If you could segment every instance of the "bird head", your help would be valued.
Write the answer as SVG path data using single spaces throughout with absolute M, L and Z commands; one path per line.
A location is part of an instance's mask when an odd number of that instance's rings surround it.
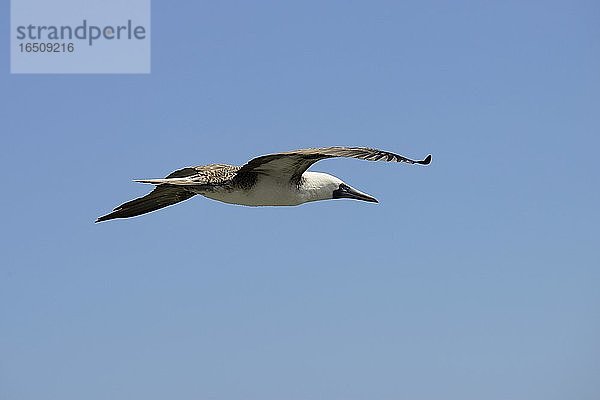
M 313 201 L 345 198 L 378 203 L 377 199 L 352 187 L 337 177 L 325 173 L 313 172 L 306 172 L 302 175 L 304 179 L 301 190 L 307 194 L 307 201 Z

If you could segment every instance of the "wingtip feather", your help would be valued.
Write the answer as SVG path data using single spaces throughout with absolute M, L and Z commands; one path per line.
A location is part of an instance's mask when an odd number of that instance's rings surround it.
M 424 165 L 428 165 L 430 164 L 432 159 L 432 155 L 430 153 L 426 158 L 420 161 L 418 161 L 418 164 Z

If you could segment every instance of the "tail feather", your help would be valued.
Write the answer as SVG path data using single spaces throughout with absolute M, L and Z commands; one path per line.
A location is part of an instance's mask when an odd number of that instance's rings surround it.
M 133 181 L 135 182 L 148 184 L 159 185 L 167 184 L 170 185 L 193 185 L 198 183 L 188 178 L 165 178 L 163 179 L 137 179 Z
M 173 186 L 169 184 L 159 184 L 154 190 L 145 196 L 132 200 L 121 205 L 116 208 L 109 214 L 99 217 L 95 222 L 100 222 L 118 218 L 127 218 L 140 215 L 166 207 L 186 200 L 194 196 L 195 194 L 180 186 Z

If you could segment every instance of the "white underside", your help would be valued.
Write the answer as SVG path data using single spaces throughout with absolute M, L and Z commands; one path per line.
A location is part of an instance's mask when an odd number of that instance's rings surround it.
M 290 184 L 289 180 L 283 181 L 278 181 L 268 176 L 259 178 L 254 186 L 250 190 L 220 191 L 214 191 L 199 193 L 206 197 L 223 202 L 227 203 L 250 206 L 295 206 L 312 200 L 301 191 L 294 185 Z

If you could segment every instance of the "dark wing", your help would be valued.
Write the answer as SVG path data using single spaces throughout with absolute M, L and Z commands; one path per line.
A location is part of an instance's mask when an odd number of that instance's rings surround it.
M 158 186 L 151 192 L 144 196 L 125 203 L 117 207 L 109 214 L 100 217 L 94 222 L 99 222 L 119 218 L 127 218 L 140 215 L 163 208 L 170 205 L 175 204 L 193 197 L 195 194 L 182 187 L 163 184 Z
M 188 199 L 194 196 L 194 192 L 188 190 L 185 186 L 196 185 L 204 185 L 217 184 L 232 178 L 239 167 L 221 164 L 213 164 L 204 166 L 189 167 L 178 170 L 168 175 L 165 179 L 149 180 L 142 180 L 142 182 L 147 182 L 157 184 L 156 188 L 151 192 L 145 196 L 132 200 L 121 205 L 116 208 L 109 214 L 99 217 L 95 222 L 100 222 L 117 218 L 127 218 L 147 213 Z M 185 184 L 180 183 L 182 180 L 189 181 Z
M 290 176 L 291 181 L 299 180 L 302 174 L 313 164 L 323 159 L 339 157 L 344 157 L 355 158 L 372 161 L 405 162 L 403 163 L 428 165 L 431 161 L 431 154 L 422 160 L 415 160 L 393 153 L 376 149 L 361 147 L 329 147 L 325 148 L 316 148 L 304 149 L 267 155 L 258 157 L 251 160 L 238 171 L 238 176 L 250 173 L 267 174 Z

